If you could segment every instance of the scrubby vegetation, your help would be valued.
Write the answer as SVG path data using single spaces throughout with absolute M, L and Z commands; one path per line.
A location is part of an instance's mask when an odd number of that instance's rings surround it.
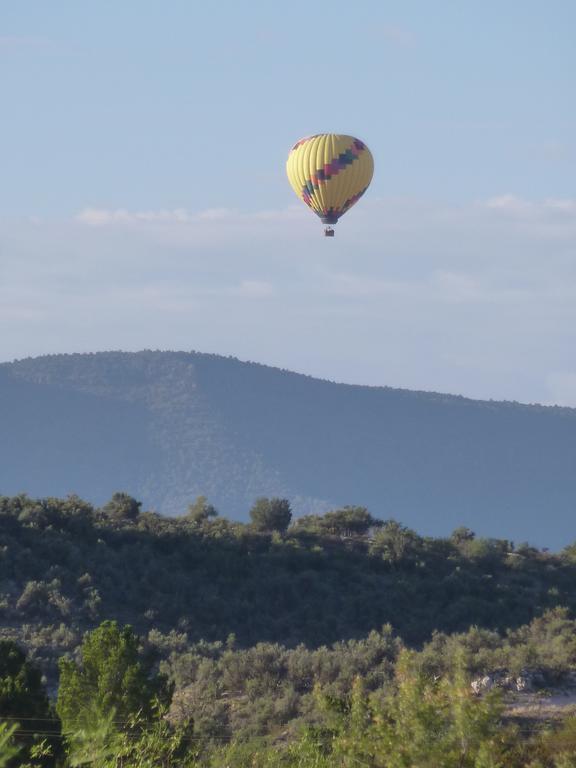
M 75 497 L 63 499 L 0 498 L 0 766 L 196 766 L 204 768 L 314 768 L 365 765 L 381 768 L 417 766 L 565 768 L 576 764 L 576 725 L 569 717 L 552 724 L 511 711 L 509 691 L 495 687 L 474 693 L 470 682 L 484 676 L 536 680 L 539 691 L 574 685 L 576 673 L 576 623 L 571 617 L 576 601 L 576 559 L 573 546 L 555 554 L 503 540 L 482 539 L 463 527 L 444 539 L 423 537 L 395 521 L 378 521 L 360 506 L 293 520 L 287 499 L 258 499 L 246 525 L 222 519 L 206 498 L 199 497 L 180 518 L 164 518 L 144 510 L 129 494 L 117 493 L 99 509 Z
M 262 644 L 248 650 L 234 650 L 231 644 L 200 644 L 183 652 L 172 649 L 168 664 L 154 665 L 148 642 L 136 636 L 131 628 L 107 621 L 86 635 L 75 656 L 60 659 L 60 682 L 56 702 L 50 705 L 38 681 L 38 673 L 14 644 L 4 643 L 1 652 L 13 661 L 0 669 L 0 765 L 14 767 L 90 766 L 111 767 L 174 766 L 196 768 L 317 768 L 367 766 L 374 768 L 406 768 L 413 765 L 440 768 L 567 768 L 576 765 L 576 719 L 568 717 L 554 724 L 519 719 L 508 714 L 506 698 L 498 688 L 476 696 L 469 685 L 472 674 L 504 662 L 511 671 L 528 660 L 538 662 L 543 682 L 561 679 L 576 668 L 575 625 L 560 608 L 505 637 L 473 630 L 458 636 L 437 636 L 420 651 L 410 650 L 388 629 L 364 639 L 314 651 Z
M 187 642 L 224 640 L 232 633 L 243 648 L 265 640 L 293 647 L 303 643 L 310 647 L 361 637 L 389 622 L 408 644 L 423 643 L 436 631 L 459 632 L 472 625 L 499 630 L 517 627 L 557 605 L 576 608 L 576 559 L 571 546 L 557 555 L 507 541 L 478 538 L 468 529 L 457 529 L 449 539 L 423 537 L 394 521 L 375 521 L 365 509 L 351 507 L 290 522 L 286 500 L 258 500 L 253 511 L 254 523 L 242 524 L 221 518 L 205 499 L 195 500 L 187 514 L 173 519 L 140 510 L 137 500 L 119 492 L 99 510 L 76 497 L 36 500 L 23 496 L 0 498 L 0 614 L 5 634 L 20 640 L 41 663 L 76 647 L 83 632 L 108 617 L 131 625 L 143 635 L 153 628 L 165 634 L 173 630 L 186 636 Z

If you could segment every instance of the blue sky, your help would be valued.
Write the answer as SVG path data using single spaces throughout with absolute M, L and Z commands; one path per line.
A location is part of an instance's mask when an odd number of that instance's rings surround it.
M 455 1 L 238 3 L 152 2 L 33 2 L 0 3 L 0 171 L 0 360 L 53 352 L 148 348 L 195 349 L 233 355 L 343 381 L 456 392 L 472 396 L 576 405 L 576 99 L 575 4 L 570 0 L 464 3 Z M 348 132 L 367 142 L 376 158 L 376 173 L 368 195 L 340 223 L 335 241 L 323 241 L 320 223 L 297 201 L 284 176 L 287 149 L 300 137 L 318 131 Z

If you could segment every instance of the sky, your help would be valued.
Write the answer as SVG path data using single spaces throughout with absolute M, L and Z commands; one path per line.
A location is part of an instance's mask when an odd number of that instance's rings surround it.
M 406 0 L 342 2 L 195 2 L 191 0 L 52 0 L 0 0 L 0 361 L 51 353 L 151 349 L 197 350 L 239 357 L 337 381 L 456 393 L 472 397 L 576 406 L 576 4 L 571 0 L 485 0 L 481 2 Z M 365 141 L 375 157 L 375 178 L 366 196 L 339 222 L 334 240 L 323 238 L 321 222 L 295 197 L 284 172 L 288 150 L 300 137 L 319 132 L 349 133 Z

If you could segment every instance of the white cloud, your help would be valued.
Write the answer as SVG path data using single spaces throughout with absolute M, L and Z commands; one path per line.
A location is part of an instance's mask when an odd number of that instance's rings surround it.
M 572 215 L 576 215 L 576 199 L 548 199 L 544 201 L 544 206 L 546 209 L 553 210 Z
M 353 274 L 335 273 L 328 276 L 328 292 L 338 296 L 362 298 L 392 296 L 401 297 L 414 301 L 423 301 L 453 304 L 499 303 L 504 304 L 517 303 L 532 298 L 532 293 L 529 289 L 511 288 L 493 282 L 490 277 L 447 271 L 434 271 L 430 275 L 417 279 L 399 281 L 387 280 L 376 280 L 370 277 L 363 277 Z
M 196 216 L 197 219 L 202 220 L 211 220 L 218 221 L 237 216 L 237 212 L 226 208 L 215 208 L 213 209 L 209 209 L 199 212 Z M 189 216 L 188 221 L 195 217 Z
M 551 211 L 555 211 L 571 215 L 576 215 L 576 199 L 549 198 L 539 201 L 530 201 L 511 194 L 505 194 L 485 200 L 484 206 L 490 209 L 515 214 L 537 216 L 542 216 Z
M 185 223 L 194 219 L 185 209 L 178 209 L 168 210 L 164 209 L 153 211 L 129 211 L 126 209 L 107 209 L 87 207 L 78 213 L 75 218 L 78 222 L 92 226 L 102 226 L 112 224 L 159 223 Z
M 485 206 L 490 209 L 519 214 L 527 213 L 533 210 L 534 208 L 533 204 L 514 195 L 510 194 L 499 195 L 501 196 L 492 197 L 485 201 Z
M 77 222 L 91 226 L 154 224 L 185 224 L 207 222 L 229 222 L 274 221 L 297 218 L 302 218 L 306 211 L 297 206 L 291 206 L 285 209 L 275 210 L 267 210 L 245 213 L 233 209 L 223 208 L 214 208 L 193 212 L 183 208 L 140 211 L 132 211 L 125 208 L 112 209 L 91 207 L 86 207 L 76 214 L 74 218 Z

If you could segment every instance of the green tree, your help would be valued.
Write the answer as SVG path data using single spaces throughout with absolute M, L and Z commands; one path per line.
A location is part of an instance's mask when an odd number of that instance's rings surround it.
M 217 517 L 218 513 L 215 507 L 209 503 L 205 496 L 200 495 L 196 499 L 188 508 L 188 518 L 194 522 L 200 524 L 205 522 L 212 518 Z
M 366 535 L 371 528 L 382 526 L 383 522 L 373 518 L 366 508 L 362 507 L 347 506 L 343 508 L 328 512 L 319 519 L 320 529 L 324 532 L 343 536 Z
M 531 754 L 532 758 L 538 757 L 541 761 L 536 766 L 553 766 L 553 768 L 576 768 L 576 717 L 568 717 L 554 728 L 546 729 L 531 747 Z
M 15 743 L 14 738 L 14 734 L 18 727 L 18 723 L 13 723 L 10 725 L 5 722 L 0 722 L 0 768 L 7 768 L 20 751 L 19 747 Z
M 564 547 L 560 554 L 560 556 L 568 562 L 571 563 L 576 563 L 576 541 Z M 526 544 L 523 548 L 523 552 L 530 545 Z M 515 550 L 518 551 L 519 547 Z
M 450 541 L 457 546 L 459 546 L 465 542 L 471 541 L 476 538 L 476 534 L 470 529 L 464 526 L 460 526 L 453 530 L 450 536 Z
M 67 733 L 67 748 L 70 768 L 78 768 L 88 766 L 92 768 L 117 768 L 119 760 L 123 760 L 123 740 L 122 729 L 126 726 L 117 722 L 115 709 L 111 709 L 107 712 L 102 712 L 95 707 L 85 712 L 84 723 L 77 726 L 71 731 Z
M 151 718 L 143 718 L 141 714 L 132 715 L 126 722 L 120 723 L 114 709 L 106 713 L 94 711 L 90 720 L 82 726 L 68 735 L 68 755 L 70 768 L 78 768 L 88 766 L 92 768 L 154 768 L 177 765 L 181 768 L 191 768 L 196 765 L 197 748 L 192 738 L 192 729 L 187 725 L 172 726 L 166 716 L 166 709 L 162 707 L 155 707 Z
M 416 652 L 402 650 L 397 663 L 395 684 L 382 701 L 366 695 L 362 679 L 357 679 L 350 696 L 340 701 L 324 697 L 329 716 L 329 730 L 323 739 L 316 739 L 316 764 L 343 766 L 366 765 L 373 768 L 509 768 L 514 764 L 507 758 L 517 736 L 514 730 L 501 726 L 502 707 L 496 692 L 479 699 L 474 698 L 460 665 L 453 677 L 440 680 L 432 678 L 422 672 Z M 314 765 L 310 744 L 315 744 L 307 735 L 309 762 L 300 765 Z M 331 758 L 324 763 L 319 760 L 328 748 Z
M 40 671 L 27 660 L 25 654 L 13 641 L 5 640 L 0 640 L 0 712 L 2 716 L 22 717 L 24 712 L 27 717 L 44 718 L 49 710 L 49 703 L 42 683 Z
M 33 753 L 43 741 L 42 734 L 46 732 L 46 723 L 50 721 L 49 731 L 53 731 L 56 738 L 59 728 L 59 724 L 52 711 L 42 681 L 40 671 L 26 659 L 25 653 L 12 641 L 0 640 L 0 717 L 8 718 L 11 723 L 17 719 L 25 718 L 26 726 L 12 738 L 7 736 L 7 730 L 3 730 L 4 748 L 6 755 L 13 748 L 8 745 L 14 741 L 14 748 L 21 752 L 22 759 L 30 758 Z
M 382 524 L 381 528 L 375 535 L 370 549 L 371 553 L 379 555 L 387 562 L 394 565 L 399 563 L 414 554 L 420 540 L 417 534 L 413 531 L 394 520 L 388 520 Z
M 140 513 L 141 503 L 125 492 L 116 492 L 102 509 L 105 515 L 115 520 L 135 520 Z
M 259 531 L 270 532 L 274 531 L 285 532 L 291 522 L 292 514 L 288 499 L 262 497 L 257 499 L 250 511 L 250 517 L 254 528 Z
M 86 634 L 80 650 L 81 663 L 65 658 L 60 660 L 60 683 L 56 708 L 61 719 L 64 733 L 73 733 L 88 726 L 95 720 L 102 723 L 109 712 L 114 711 L 118 722 L 124 722 L 131 716 L 139 712 L 145 717 L 151 716 L 155 699 L 166 702 L 170 699 L 171 691 L 162 675 L 151 675 L 150 666 L 143 661 L 139 653 L 138 640 L 131 627 L 119 628 L 116 622 L 106 620 L 95 630 Z

